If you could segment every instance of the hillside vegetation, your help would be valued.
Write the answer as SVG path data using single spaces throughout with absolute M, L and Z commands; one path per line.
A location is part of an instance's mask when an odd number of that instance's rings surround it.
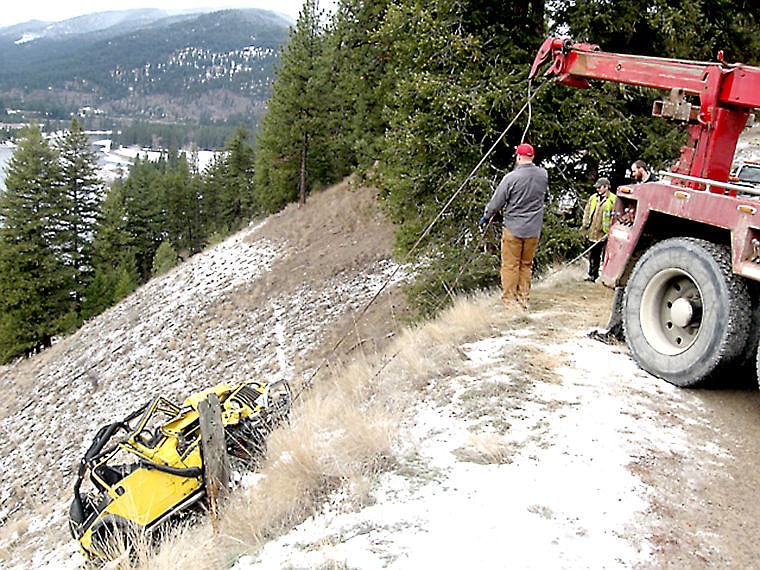
M 0 380 L 5 388 L 4 404 L 0 412 L 0 453 L 5 459 L 0 505 L 3 521 L 2 551 L 5 559 L 23 568 L 41 548 L 53 550 L 60 565 L 74 555 L 75 545 L 69 540 L 65 519 L 77 464 L 99 426 L 124 416 L 160 393 L 178 402 L 194 391 L 222 382 L 239 381 L 258 376 L 289 378 L 296 392 L 328 354 L 331 364 L 382 348 L 398 329 L 406 311 L 397 278 L 360 323 L 354 316 L 395 270 L 391 258 L 392 228 L 375 207 L 376 191 L 346 183 L 314 197 L 305 208 L 294 207 L 247 229 L 145 286 L 80 329 L 37 356 L 0 368 Z M 330 350 L 340 338 L 348 335 L 336 353 Z

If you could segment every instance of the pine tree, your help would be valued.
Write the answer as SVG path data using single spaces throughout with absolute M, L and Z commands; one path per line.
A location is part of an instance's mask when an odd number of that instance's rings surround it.
M 159 276 L 164 274 L 177 265 L 178 261 L 178 256 L 176 251 L 169 241 L 163 241 L 157 250 L 153 262 L 153 268 L 152 270 L 153 276 Z
M 157 180 L 161 188 L 159 193 L 162 197 L 165 220 L 165 232 L 175 248 L 186 256 L 198 252 L 202 248 L 203 236 L 203 230 L 201 226 L 200 201 L 201 197 L 199 187 L 198 177 L 191 172 L 185 153 L 179 153 L 175 150 L 170 150 L 167 156 L 166 167 Z
M 97 159 L 91 150 L 83 128 L 77 120 L 73 118 L 69 129 L 58 146 L 62 169 L 61 204 L 63 211 L 63 224 L 60 229 L 61 239 L 62 257 L 73 296 L 74 324 L 78 325 L 81 320 L 81 308 L 85 293 L 93 277 L 93 241 L 96 223 L 103 195 L 103 185 L 97 175 Z
M 254 216 L 262 212 L 262 208 L 254 191 L 254 173 L 255 159 L 254 150 L 249 140 L 251 135 L 245 128 L 239 127 L 225 145 L 224 152 L 217 155 L 204 171 L 201 184 L 200 215 L 203 220 L 204 236 L 214 234 L 225 235 L 241 227 Z
M 543 27 L 543 2 L 515 2 L 507 12 L 501 4 L 471 1 L 439 0 L 423 5 L 412 0 L 393 3 L 388 10 L 381 29 L 382 34 L 390 43 L 390 70 L 395 81 L 385 108 L 387 124 L 379 170 L 383 200 L 393 219 L 398 223 L 397 242 L 400 252 L 406 253 L 440 211 L 523 103 L 526 92 L 529 51 L 533 44 L 539 45 Z M 425 311 L 439 307 L 447 297 L 446 286 L 456 290 L 495 285 L 498 277 L 490 257 L 479 254 L 476 224 L 492 191 L 492 186 L 511 166 L 513 147 L 518 142 L 524 123 L 513 129 L 484 167 L 468 182 L 466 190 L 448 209 L 416 254 L 424 253 L 432 264 L 420 279 L 414 295 Z
M 28 354 L 51 345 L 53 337 L 63 331 L 63 318 L 72 308 L 71 284 L 63 259 L 61 230 L 64 226 L 65 212 L 60 208 L 62 187 L 58 155 L 43 137 L 38 127 L 32 126 L 23 132 L 16 151 L 8 165 L 5 191 L 0 197 L 0 313 L 4 316 L 0 321 L 0 360 L 5 361 L 21 354 Z
M 136 289 L 140 282 L 132 236 L 129 232 L 127 210 L 125 203 L 123 181 L 117 180 L 113 184 L 102 204 L 102 213 L 96 225 L 93 252 L 94 276 L 89 285 L 83 306 L 83 317 L 87 319 L 100 313 L 120 300 Z
M 130 235 L 130 244 L 133 249 L 141 284 L 145 282 L 151 277 L 153 257 L 160 244 L 165 238 L 165 212 L 163 208 L 163 196 L 160 181 L 161 170 L 165 167 L 165 159 L 160 160 L 155 165 L 146 159 L 137 158 L 122 188 L 126 220 L 126 228 Z
M 306 0 L 300 13 L 295 28 L 291 28 L 289 41 L 282 52 L 280 66 L 267 113 L 263 119 L 257 143 L 255 185 L 257 201 L 269 211 L 275 211 L 287 203 L 297 198 L 303 203 L 312 186 L 319 184 L 326 157 L 330 154 L 319 144 L 326 139 L 324 104 L 329 95 L 327 88 L 330 79 L 321 65 L 324 42 L 320 20 L 321 16 L 318 0 Z
M 558 27 L 569 31 L 574 39 L 598 44 L 606 51 L 707 61 L 714 61 L 719 50 L 724 50 L 727 61 L 739 61 L 755 65 L 760 59 L 760 38 L 757 32 L 760 21 L 760 4 L 746 0 L 728 2 L 721 0 L 704 0 L 697 2 L 682 0 L 667 2 L 660 0 L 624 0 L 611 3 L 604 0 L 579 0 L 571 3 L 555 3 L 551 14 Z
M 379 158 L 382 139 L 387 126 L 383 110 L 393 87 L 393 77 L 389 70 L 390 40 L 382 33 L 381 29 L 390 1 L 382 0 L 371 2 L 360 0 L 341 0 L 333 16 L 330 27 L 325 32 L 326 37 L 320 65 L 326 68 L 332 87 L 329 91 L 329 106 L 326 110 L 326 128 L 329 133 L 327 140 L 331 161 L 329 174 L 335 178 L 342 177 L 356 169 L 363 171 L 371 169 Z
M 216 155 L 206 167 L 202 174 L 201 195 L 200 205 L 202 218 L 204 222 L 204 231 L 206 235 L 218 234 L 227 235 L 231 228 L 223 213 L 225 209 L 221 201 L 227 186 L 227 172 L 225 156 L 221 153 Z
M 220 197 L 222 217 L 226 225 L 232 228 L 239 228 L 259 210 L 254 193 L 254 181 L 255 155 L 253 147 L 250 142 L 250 133 L 243 127 L 239 127 L 225 146 L 226 187 Z

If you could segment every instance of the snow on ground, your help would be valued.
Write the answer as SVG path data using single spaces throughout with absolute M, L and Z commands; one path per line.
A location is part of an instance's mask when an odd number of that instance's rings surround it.
M 351 309 L 363 306 L 392 274 L 396 283 L 404 277 L 396 273 L 397 264 L 385 259 L 368 259 L 366 264 L 344 270 L 324 282 L 324 289 L 271 289 L 266 283 L 291 256 L 289 242 L 262 236 L 263 223 L 248 228 L 147 283 L 130 296 L 36 358 L 0 368 L 0 380 L 7 388 L 4 408 L 0 412 L 0 450 L 5 466 L 0 493 L 0 518 L 12 515 L 25 519 L 18 533 L 7 531 L 0 542 L 0 564 L 18 568 L 27 567 L 34 556 L 34 568 L 74 568 L 83 562 L 67 533 L 68 504 L 78 462 L 99 427 L 123 417 L 159 393 L 179 402 L 187 395 L 217 383 L 243 381 L 261 374 L 297 380 L 294 363 L 319 345 L 328 328 Z M 17 546 L 30 554 L 10 559 L 5 554 Z
M 604 568 L 657 567 L 651 508 L 655 498 L 662 501 L 662 490 L 651 486 L 639 470 L 649 454 L 676 458 L 717 471 L 728 453 L 719 439 L 687 438 L 684 430 L 695 424 L 712 431 L 693 392 L 676 389 L 637 369 L 624 347 L 606 345 L 587 339 L 567 307 L 547 302 L 553 314 L 532 313 L 520 329 L 484 331 L 486 338 L 461 345 L 467 364 L 453 376 L 436 378 L 403 424 L 395 468 L 376 477 L 371 490 L 372 503 L 357 512 L 354 501 L 338 491 L 317 515 L 237 563 L 234 569 L 343 567 L 358 568 Z M 15 536 L 7 532 L 0 546 L 3 557 L 20 536 L 21 551 L 6 568 L 74 568 L 83 563 L 65 529 L 66 513 L 75 466 L 99 426 L 129 412 L 159 391 L 174 398 L 213 384 L 263 374 L 294 377 L 298 359 L 324 339 L 325 331 L 350 309 L 360 309 L 387 279 L 403 280 L 392 261 L 376 258 L 364 265 L 325 274 L 318 286 L 306 286 L 288 263 L 292 244 L 266 235 L 267 224 L 249 228 L 145 286 L 70 337 L 34 359 L 0 368 L 0 379 L 6 387 L 6 407 L 0 414 L 0 449 L 6 468 L 0 492 L 1 516 L 20 508 L 30 517 Z M 549 321 L 561 313 L 570 332 L 562 341 L 537 330 L 544 318 Z M 518 363 L 521 358 L 547 358 L 546 374 L 526 372 Z M 722 542 L 701 537 L 696 544 L 718 561 Z M 594 285 L 566 284 L 581 300 L 599 296 Z M 694 488 L 688 477 L 705 476 L 686 470 L 676 484 Z M 274 287 L 270 282 L 281 263 L 287 272 Z M 335 235 L 322 227 L 315 235 Z M 294 265 L 304 276 L 309 267 Z
M 371 493 L 375 503 L 355 513 L 337 496 L 319 513 L 286 535 L 265 545 L 258 555 L 240 559 L 234 570 L 335 567 L 371 569 L 378 568 L 628 568 L 652 563 L 653 550 L 644 522 L 651 490 L 629 468 L 642 449 L 665 452 L 674 449 L 691 450 L 678 424 L 662 426 L 648 406 L 635 406 L 637 400 L 666 394 L 676 412 L 681 405 L 679 392 L 639 370 L 622 347 L 613 348 L 580 336 L 562 344 L 543 347 L 566 361 L 557 370 L 558 380 L 520 383 L 504 356 L 532 341 L 530 331 L 518 331 L 462 346 L 470 359 L 467 373 L 441 381 L 429 391 L 433 394 L 418 405 L 415 416 L 406 425 L 400 466 L 379 476 Z M 488 429 L 489 422 L 467 410 L 468 392 L 491 383 L 517 387 L 502 404 L 509 411 L 500 421 L 490 423 L 503 429 Z M 477 461 L 466 452 L 477 439 L 507 452 L 498 462 Z M 446 402 L 434 394 L 451 391 Z
M 160 151 L 145 149 L 135 146 L 111 148 L 111 139 L 103 139 L 94 143 L 99 149 L 99 156 L 98 165 L 101 179 L 109 183 L 116 179 L 127 175 L 131 166 L 137 157 L 143 160 L 156 161 L 167 151 Z M 193 157 L 190 151 L 184 150 L 189 159 L 197 158 L 197 169 L 202 172 L 213 160 L 219 151 L 200 150 Z

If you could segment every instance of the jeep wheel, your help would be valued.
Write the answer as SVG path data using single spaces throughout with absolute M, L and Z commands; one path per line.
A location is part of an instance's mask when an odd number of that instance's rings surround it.
M 739 358 L 747 345 L 751 322 L 751 300 L 746 281 L 732 273 L 729 248 L 702 240 L 690 238 L 671 238 L 656 244 L 643 255 L 634 268 L 626 288 L 623 317 L 627 343 L 637 363 L 645 370 L 678 386 L 691 387 L 715 378 L 723 368 L 732 364 Z
M 115 517 L 105 521 L 93 530 L 91 541 L 92 549 L 107 560 L 115 560 L 120 558 L 126 554 L 127 557 L 134 555 L 134 549 L 137 533 L 134 527 L 127 521 Z

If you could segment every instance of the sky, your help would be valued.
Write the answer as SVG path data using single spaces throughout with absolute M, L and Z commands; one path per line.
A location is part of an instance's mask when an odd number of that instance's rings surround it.
M 48 0 L 27 0 L 20 2 L 5 2 L 0 13 L 0 28 L 35 19 L 46 21 L 58 21 L 86 14 L 112 10 L 121 10 L 141 8 L 155 8 L 170 11 L 190 11 L 196 9 L 220 10 L 227 8 L 257 8 L 270 10 L 288 15 L 295 21 L 303 4 L 303 0 L 230 0 L 217 4 L 212 0 L 119 0 L 118 4 L 105 3 L 101 0 L 71 0 L 55 2 Z

